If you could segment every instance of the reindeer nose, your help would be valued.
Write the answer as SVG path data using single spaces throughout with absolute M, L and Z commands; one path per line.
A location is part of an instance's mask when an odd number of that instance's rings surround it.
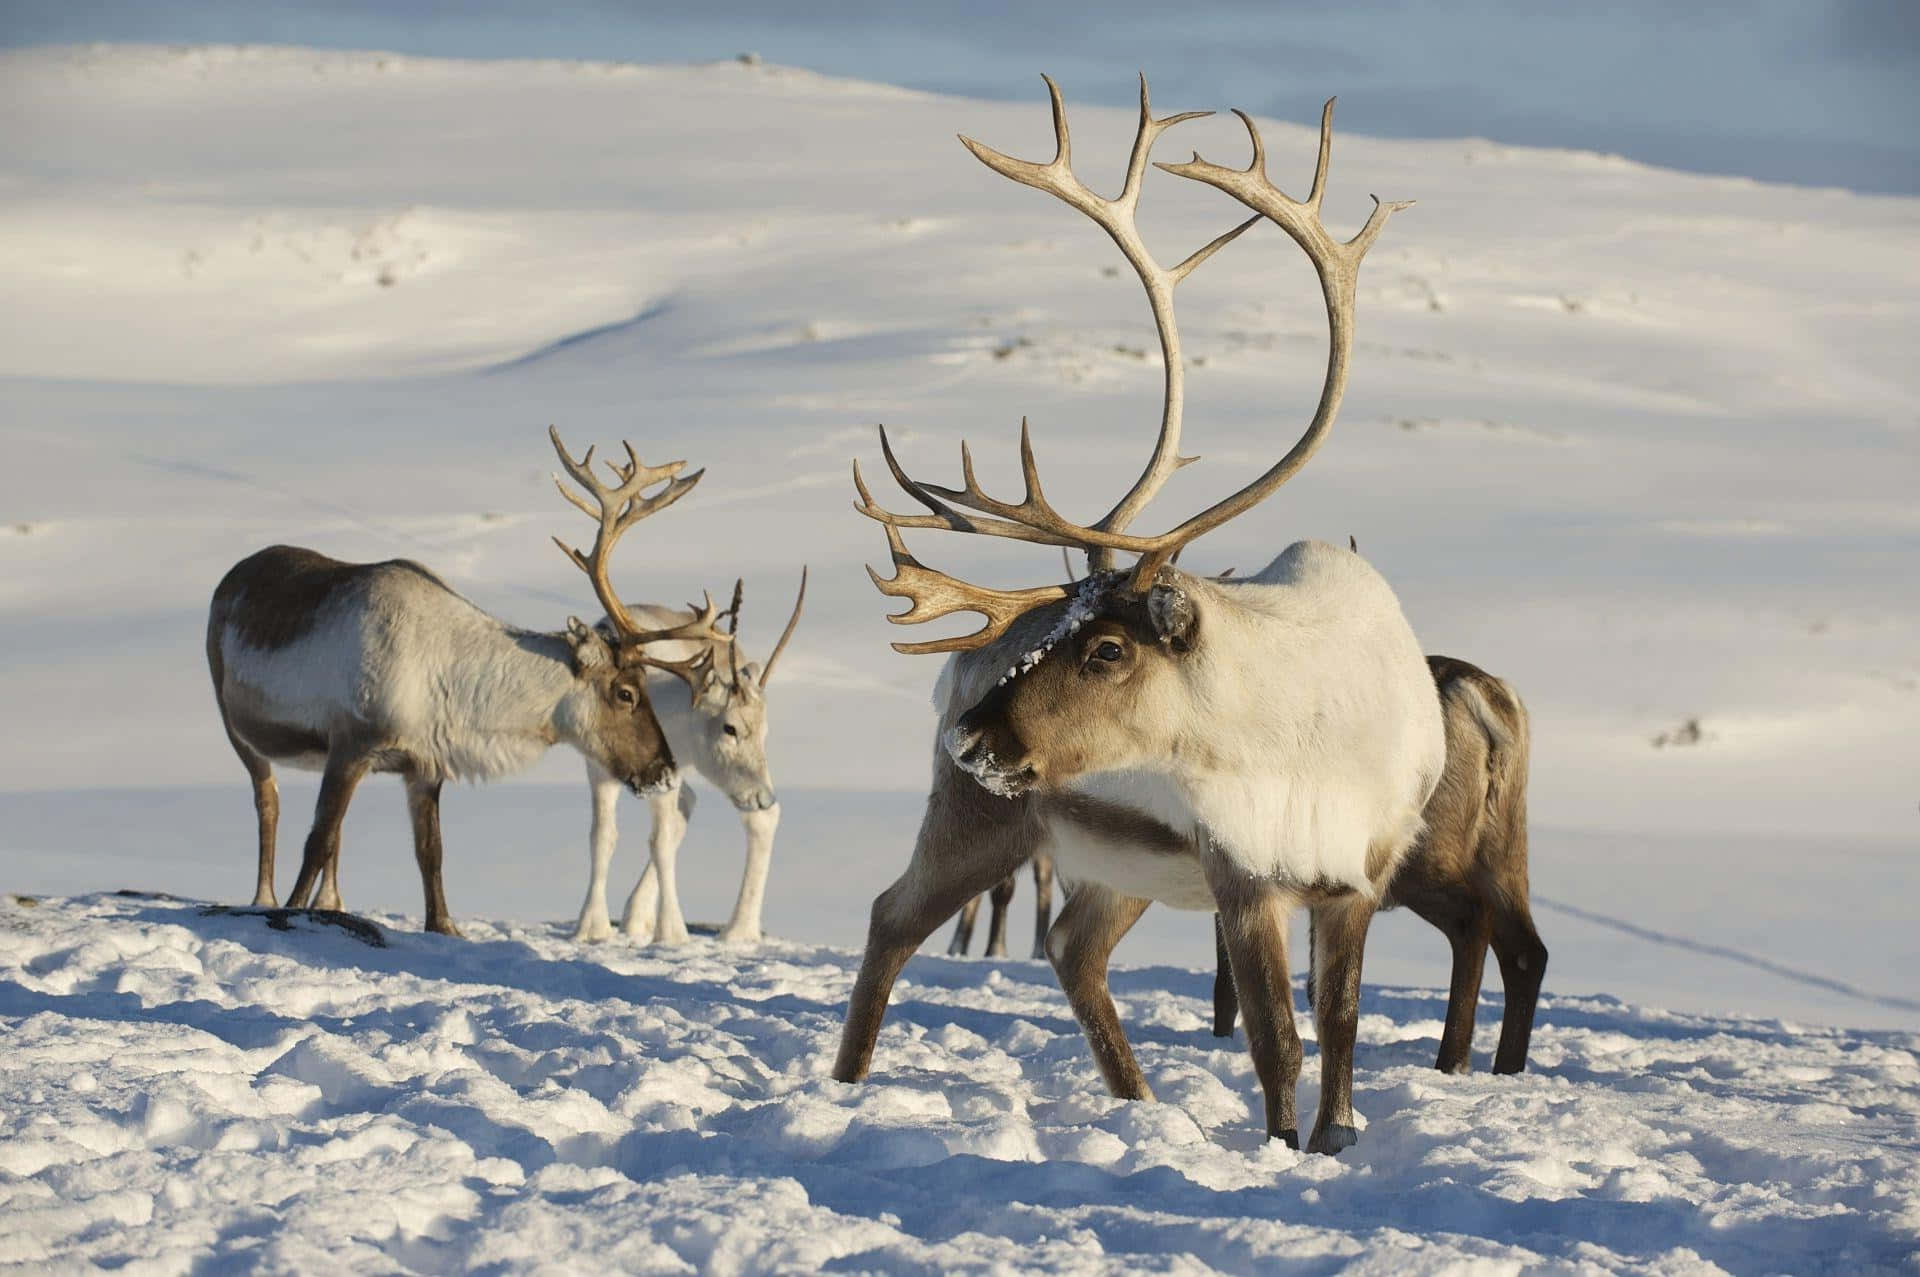
M 985 734 L 981 729 L 968 725 L 964 719 L 948 731 L 944 745 L 951 758 L 963 768 L 973 762 L 981 750 Z

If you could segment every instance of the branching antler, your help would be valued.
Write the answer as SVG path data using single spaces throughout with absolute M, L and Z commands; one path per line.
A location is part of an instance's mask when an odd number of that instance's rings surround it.
M 908 551 L 897 528 L 889 522 L 885 528 L 895 575 L 884 579 L 868 565 L 869 576 L 882 594 L 908 599 L 912 605 L 907 611 L 886 617 L 893 624 L 915 624 L 964 611 L 977 612 L 987 623 L 974 633 L 943 639 L 890 645 L 904 654 L 925 654 L 971 650 L 998 639 L 1021 614 L 1041 604 L 1068 597 L 1071 591 L 1067 586 L 1051 586 L 1012 592 L 999 591 L 974 585 L 926 567 Z M 865 506 L 873 504 L 856 465 L 854 478 Z
M 1112 509 L 1091 527 L 1101 531 L 1121 532 L 1159 490 L 1174 471 L 1196 459 L 1179 456 L 1184 398 L 1184 367 L 1174 306 L 1174 289 L 1201 264 L 1260 220 L 1258 214 L 1220 235 L 1168 270 L 1147 249 L 1136 225 L 1136 210 L 1152 148 L 1162 133 L 1183 122 L 1212 115 L 1212 111 L 1184 112 L 1157 120 L 1152 115 L 1146 76 L 1140 75 L 1140 117 L 1121 193 L 1111 200 L 1097 196 L 1072 172 L 1069 128 L 1060 91 L 1051 77 L 1044 77 L 1050 97 L 1056 141 L 1056 156 L 1045 165 L 1014 159 L 963 136 L 961 140 L 975 156 L 1001 175 L 1056 196 L 1094 221 L 1112 238 L 1136 273 L 1147 294 L 1162 347 L 1164 371 L 1163 416 L 1154 451 L 1140 478 Z M 1096 546 L 1090 553 L 1090 571 L 1111 569 L 1110 549 Z
M 886 525 L 898 573 L 890 580 L 874 579 L 884 592 L 913 600 L 914 607 L 889 619 L 913 623 L 964 610 L 977 611 L 990 623 L 971 636 L 925 644 L 894 644 L 901 651 L 952 651 L 980 647 L 1001 635 L 1021 610 L 1065 595 L 1058 586 L 1019 592 L 988 591 L 926 568 L 906 552 L 898 532 L 906 527 L 958 531 L 1080 549 L 1089 555 L 1089 573 L 1109 569 L 1114 552 L 1137 553 L 1130 588 L 1143 591 L 1184 546 L 1270 496 L 1311 458 L 1331 427 L 1344 393 L 1353 337 L 1353 313 L 1358 266 L 1391 214 L 1408 204 L 1379 202 L 1362 231 L 1344 243 L 1329 235 L 1319 217 L 1330 157 L 1332 99 L 1323 110 L 1316 174 L 1307 200 L 1295 202 L 1266 178 L 1264 145 L 1250 117 L 1236 110 L 1249 132 L 1254 155 L 1246 170 L 1234 170 L 1195 157 L 1190 162 L 1155 167 L 1220 188 L 1257 214 L 1167 270 L 1146 251 L 1133 218 L 1152 145 L 1162 131 L 1206 111 L 1153 119 L 1142 76 L 1140 121 L 1121 194 L 1110 201 L 1094 194 L 1071 171 L 1068 127 L 1059 89 L 1047 78 L 1056 133 L 1056 156 L 1046 164 L 1012 159 L 963 137 L 972 154 L 1003 175 L 1054 195 L 1089 216 L 1112 237 L 1143 282 L 1159 330 L 1166 369 L 1166 389 L 1159 440 L 1144 472 L 1110 512 L 1092 525 L 1075 525 L 1057 512 L 1043 494 L 1026 424 L 1022 423 L 1021 456 L 1025 493 L 1018 503 L 995 500 L 979 487 L 967 447 L 962 445 L 963 489 L 952 489 L 913 480 L 899 464 L 882 429 L 882 452 L 898 484 L 930 513 L 916 516 L 888 511 L 874 504 L 855 464 L 859 512 Z M 1157 537 L 1132 536 L 1123 529 L 1187 459 L 1178 455 L 1184 383 L 1172 291 L 1195 268 L 1262 217 L 1277 222 L 1306 253 L 1316 269 L 1329 318 L 1330 348 L 1326 379 L 1316 413 L 1298 442 L 1268 470 L 1244 488 Z
M 616 543 L 634 524 L 679 500 L 698 483 L 705 470 L 678 478 L 686 463 L 678 460 L 651 468 L 641 463 L 631 444 L 623 442 L 628 463 L 606 462 L 616 481 L 611 486 L 597 479 L 591 468 L 595 450 L 591 445 L 580 459 L 572 457 L 553 426 L 549 437 L 567 474 L 592 497 L 592 501 L 566 487 L 556 475 L 555 484 L 563 497 L 599 524 L 591 550 L 585 554 L 555 537 L 554 542 L 587 577 L 623 644 L 637 645 L 673 639 L 731 644 L 731 635 L 717 629 L 721 613 L 707 595 L 701 607 L 688 606 L 696 613 L 690 621 L 660 630 L 643 631 L 637 626 L 609 580 L 609 558 Z M 647 658 L 649 663 L 683 673 L 675 666 L 691 664 Z M 651 496 L 643 495 L 646 488 L 665 480 L 668 485 Z

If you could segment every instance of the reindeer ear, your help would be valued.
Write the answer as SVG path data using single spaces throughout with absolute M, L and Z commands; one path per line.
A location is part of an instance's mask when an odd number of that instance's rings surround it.
M 756 687 L 760 684 L 762 666 L 757 662 L 748 662 L 741 670 L 742 676 Z
M 573 650 L 576 671 L 581 673 L 616 661 L 614 651 L 602 634 L 577 617 L 568 617 L 567 638 Z
M 1162 644 L 1178 652 L 1191 649 L 1197 631 L 1198 615 L 1181 573 L 1169 565 L 1159 569 L 1147 597 L 1147 610 L 1155 632 Z

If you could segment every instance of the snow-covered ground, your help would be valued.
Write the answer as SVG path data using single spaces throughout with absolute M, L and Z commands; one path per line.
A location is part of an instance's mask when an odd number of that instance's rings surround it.
M 1143 303 L 1103 237 L 1054 202 L 991 176 L 951 141 L 958 130 L 1020 155 L 1047 151 L 1045 101 L 968 102 L 773 67 L 461 62 L 290 49 L 88 48 L 0 54 L 0 584 L 0 889 L 42 899 L 0 912 L 6 1057 L 0 1236 L 21 1261 L 528 1268 L 537 1261 L 866 1268 L 1146 1266 L 1571 1265 L 1793 1269 L 1909 1264 L 1920 1230 L 1915 1194 L 1920 686 L 1919 201 L 1683 175 L 1583 153 L 1336 135 L 1329 218 L 1357 225 L 1368 193 L 1415 199 L 1367 261 L 1355 382 L 1333 441 L 1283 495 L 1195 548 L 1202 564 L 1253 566 L 1297 536 L 1356 537 L 1398 587 L 1424 643 L 1511 678 L 1534 713 L 1535 906 L 1552 955 L 1531 1077 L 1430 1077 L 1445 945 L 1412 918 L 1377 929 L 1357 1085 L 1368 1134 L 1336 1163 L 1260 1147 L 1245 1056 L 1204 1033 L 1205 919 L 1155 910 L 1122 947 L 1116 983 L 1162 1105 L 1112 1106 L 1043 967 L 916 960 L 867 1088 L 823 1080 L 869 898 L 904 864 L 925 779 L 933 662 L 899 657 L 861 563 L 884 557 L 878 533 L 848 509 L 847 465 L 886 420 L 917 470 L 937 474 L 969 436 L 988 486 L 1015 482 L 1013 427 L 1029 414 L 1052 497 L 1072 513 L 1111 499 L 1147 451 L 1160 384 Z M 591 597 L 546 538 L 578 520 L 550 490 L 547 422 L 576 444 L 618 439 L 710 469 L 699 492 L 628 539 L 625 593 L 674 601 L 747 577 L 747 636 L 767 646 L 804 560 L 815 585 L 775 694 L 771 751 L 783 805 L 763 953 L 581 949 L 560 938 L 584 884 L 585 796 L 572 758 L 446 801 L 449 895 L 473 946 L 424 937 L 397 792 L 369 785 L 348 822 L 343 891 L 388 926 L 393 948 L 104 892 L 127 887 L 233 902 L 250 894 L 252 817 L 207 690 L 200 638 L 210 586 L 244 552 L 285 540 L 350 558 L 420 557 L 503 616 L 553 626 Z M 1270 227 L 1237 242 L 1182 289 L 1192 466 L 1162 495 L 1163 519 L 1230 489 L 1292 440 L 1317 388 L 1325 341 L 1308 271 Z M 724 913 L 741 847 L 725 804 L 708 794 L 682 860 L 689 916 Z M 1142 221 L 1173 258 L 1233 220 L 1219 195 L 1158 178 Z M 1056 572 L 1041 551 L 921 540 L 928 560 L 1005 585 Z M 1076 161 L 1110 187 L 1133 128 L 1129 111 L 1074 107 Z M 1311 165 L 1311 120 L 1264 124 L 1274 173 L 1298 183 Z M 1164 155 L 1244 156 L 1231 120 L 1184 124 Z M 288 778 L 282 864 L 296 855 L 312 786 Z M 631 804 L 622 873 L 638 870 L 645 813 Z
M 851 951 L 779 942 L 746 956 L 701 939 L 681 953 L 573 945 L 556 926 L 467 923 L 470 944 L 390 926 L 385 949 L 313 921 L 274 931 L 260 915 L 215 914 L 188 902 L 97 895 L 0 907 L 0 1011 L 10 1026 L 0 1089 L 0 1260 L 169 1270 L 370 1271 L 1368 1271 L 1858 1272 L 1910 1268 L 1920 1225 L 1920 1077 L 1915 1036 L 1641 1010 L 1602 996 L 1551 998 L 1528 1076 L 1447 1078 L 1432 1072 L 1444 991 L 1374 986 L 1363 1001 L 1356 1102 L 1370 1120 L 1359 1145 L 1334 1160 L 1264 1142 L 1246 1051 L 1209 1035 L 1204 975 L 1157 965 L 1118 972 L 1115 993 L 1159 1102 L 1123 1103 L 1108 1096 L 1044 966 L 921 958 L 900 990 L 871 1084 L 843 1086 L 826 1075 L 857 957 Z

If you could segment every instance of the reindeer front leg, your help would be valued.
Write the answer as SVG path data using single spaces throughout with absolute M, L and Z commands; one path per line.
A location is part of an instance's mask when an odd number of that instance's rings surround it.
M 1332 1155 L 1356 1143 L 1358 1135 L 1352 1108 L 1352 1078 L 1364 945 L 1377 902 L 1362 893 L 1353 892 L 1313 906 L 1312 953 L 1313 1010 L 1321 1059 L 1321 1094 L 1319 1110 L 1307 1151 Z
M 893 985 L 906 962 L 931 933 L 966 902 L 1016 869 L 1031 854 L 1036 837 L 1026 799 L 1005 800 L 988 794 L 941 755 L 912 859 L 905 873 L 873 902 L 866 950 L 850 999 L 833 1075 L 837 1081 L 852 1082 L 866 1078 Z
M 1120 1099 L 1152 1100 L 1152 1093 L 1126 1038 L 1108 984 L 1109 959 L 1114 948 L 1147 908 L 1149 900 L 1126 896 L 1091 882 L 1078 884 L 1047 935 L 1047 952 L 1110 1092 Z
M 677 895 L 677 852 L 687 829 L 691 795 L 678 781 L 669 789 L 648 798 L 652 821 L 650 840 L 650 863 L 628 899 L 623 914 L 623 932 L 634 941 L 673 945 L 683 944 L 690 939 Z
M 590 878 L 586 895 L 573 938 L 578 942 L 597 942 L 610 939 L 613 934 L 605 893 L 611 860 L 617 845 L 617 803 L 621 786 L 618 780 L 589 760 L 587 769 L 593 808 L 590 838 Z
M 741 817 L 747 841 L 746 859 L 741 884 L 732 915 L 718 935 L 720 942 L 732 944 L 753 944 L 762 939 L 762 918 L 765 886 L 770 868 L 771 853 L 780 818 L 780 806 L 775 803 L 765 809 L 742 812 Z
M 1288 919 L 1297 902 L 1294 895 L 1270 881 L 1254 877 L 1209 842 L 1201 856 L 1218 908 L 1222 936 L 1230 962 L 1232 982 L 1240 1001 L 1250 1052 L 1265 1095 L 1267 1137 L 1282 1139 L 1290 1148 L 1299 1148 L 1295 1093 L 1304 1052 L 1295 1024 L 1287 956 Z

